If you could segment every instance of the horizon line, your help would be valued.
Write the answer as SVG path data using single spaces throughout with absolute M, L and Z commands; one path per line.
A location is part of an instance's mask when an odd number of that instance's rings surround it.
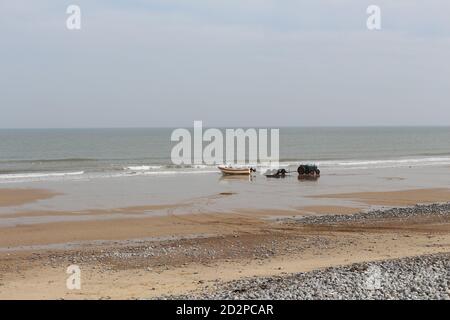
M 254 126 L 204 126 L 204 128 L 217 128 L 221 129 L 232 128 L 263 128 L 276 129 L 287 128 L 285 129 L 294 128 L 450 128 L 450 124 L 444 125 L 431 125 L 425 124 L 427 125 L 325 125 L 297 126 L 287 125 L 277 126 L 273 125 L 269 126 L 262 125 Z M 149 127 L 141 126 L 110 126 L 86 127 L 0 127 L 0 130 L 73 130 L 96 129 L 163 129 L 186 128 L 193 128 L 193 124 L 192 126 L 147 126 Z

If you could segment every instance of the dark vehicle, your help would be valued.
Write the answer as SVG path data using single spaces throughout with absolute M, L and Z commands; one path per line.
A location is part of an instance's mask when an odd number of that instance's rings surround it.
M 279 169 L 274 173 L 264 175 L 269 178 L 280 178 L 285 177 L 288 172 L 284 169 Z
M 307 175 L 314 176 L 320 176 L 320 171 L 316 165 L 311 165 L 307 164 L 309 165 L 300 165 L 297 170 L 298 174 L 301 176 Z

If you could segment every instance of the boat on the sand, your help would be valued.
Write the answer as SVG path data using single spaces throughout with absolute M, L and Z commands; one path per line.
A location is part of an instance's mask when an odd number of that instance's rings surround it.
M 224 175 L 251 175 L 253 171 L 254 173 L 256 170 L 250 167 L 246 168 L 235 168 L 231 167 L 219 166 L 218 168 L 222 173 Z

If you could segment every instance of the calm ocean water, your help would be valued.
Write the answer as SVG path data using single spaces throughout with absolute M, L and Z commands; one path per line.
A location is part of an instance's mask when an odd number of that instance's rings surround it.
M 152 175 L 217 172 L 214 167 L 202 166 L 174 166 L 170 160 L 171 148 L 176 144 L 169 141 L 173 129 L 155 129 L 28 129 L 0 130 L 0 182 L 25 181 L 56 179 L 76 179 L 80 177 L 98 178 L 111 176 Z M 283 166 L 295 165 L 301 162 L 315 162 L 324 168 L 329 167 L 345 170 L 386 167 L 423 166 L 434 165 L 450 165 L 450 127 L 390 128 L 280 128 L 280 161 Z

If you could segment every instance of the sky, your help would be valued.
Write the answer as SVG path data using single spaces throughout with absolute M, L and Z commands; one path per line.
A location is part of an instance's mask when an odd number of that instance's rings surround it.
M 296 0 L 69 0 L 12 1 L 0 0 L 0 128 L 161 127 L 192 127 L 194 120 L 202 120 L 204 126 L 214 127 L 315 126 L 377 126 L 450 125 L 450 2 L 446 0 Z M 67 7 L 73 3 L 81 8 L 81 30 L 66 29 Z M 378 5 L 381 10 L 381 30 L 369 31 L 366 26 L 368 5 Z

